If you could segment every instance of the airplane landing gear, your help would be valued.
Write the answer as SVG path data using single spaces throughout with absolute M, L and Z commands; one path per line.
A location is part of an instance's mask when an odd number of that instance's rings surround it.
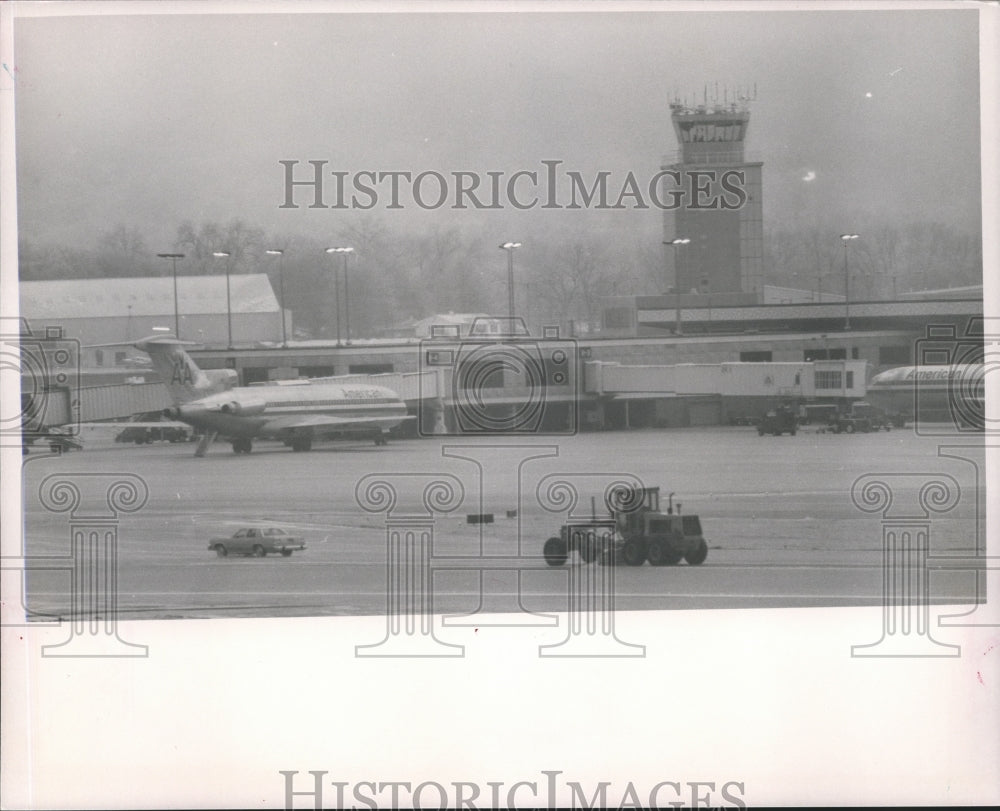
M 388 444 L 388 438 L 385 434 L 380 434 L 374 438 L 374 444 L 377 446 L 384 446 Z
M 247 438 L 239 438 L 233 440 L 232 445 L 234 453 L 239 454 L 249 454 L 252 450 L 252 440 Z

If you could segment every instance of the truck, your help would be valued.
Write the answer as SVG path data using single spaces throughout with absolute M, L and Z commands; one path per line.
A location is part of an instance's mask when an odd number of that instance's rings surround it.
M 779 436 L 786 432 L 793 436 L 796 434 L 798 421 L 796 413 L 790 407 L 782 406 L 781 407 L 767 411 L 758 424 L 757 429 L 760 436 L 771 434 Z
M 559 535 L 548 538 L 543 547 L 543 554 L 548 566 L 562 566 L 575 550 L 586 564 L 596 561 L 605 564 L 614 564 L 620 561 L 630 566 L 639 566 L 648 560 L 652 566 L 677 565 L 682 559 L 690 565 L 700 565 L 707 557 L 708 547 L 703 535 L 699 516 L 694 514 L 681 515 L 681 503 L 674 504 L 672 491 L 668 497 L 668 507 L 665 513 L 660 511 L 660 487 L 643 488 L 623 487 L 614 489 L 607 501 L 608 515 L 598 517 L 592 507 L 592 517 L 562 525 Z
M 867 433 L 880 430 L 890 431 L 892 427 L 905 427 L 905 416 L 898 414 L 887 414 L 884 410 L 864 401 L 857 401 L 851 404 L 850 409 L 847 413 L 837 413 L 831 419 L 826 429 L 834 433 Z

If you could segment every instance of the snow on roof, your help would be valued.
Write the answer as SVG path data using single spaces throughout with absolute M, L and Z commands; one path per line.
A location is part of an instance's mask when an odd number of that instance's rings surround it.
M 30 319 L 53 318 L 94 318 L 172 315 L 174 311 L 173 277 L 152 277 L 148 278 L 120 278 L 28 281 L 19 283 L 21 315 Z M 197 315 L 223 313 L 227 311 L 226 281 L 224 275 L 206 276 L 177 276 L 178 311 L 186 315 Z M 231 274 L 230 279 L 230 304 L 232 313 L 278 313 L 278 303 L 266 274 Z

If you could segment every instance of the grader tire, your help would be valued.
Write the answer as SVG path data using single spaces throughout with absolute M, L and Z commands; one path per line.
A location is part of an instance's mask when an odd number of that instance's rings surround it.
M 645 562 L 646 556 L 646 545 L 636 540 L 630 540 L 625 543 L 623 550 L 623 558 L 625 563 L 630 566 L 640 566 Z
M 700 565 L 707 558 L 708 550 L 707 543 L 702 539 L 696 548 L 684 556 L 689 565 Z

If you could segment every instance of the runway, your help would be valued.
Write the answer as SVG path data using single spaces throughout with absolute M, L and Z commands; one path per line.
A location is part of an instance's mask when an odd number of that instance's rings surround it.
M 924 511 L 932 559 L 973 556 L 981 543 L 985 496 L 982 436 L 962 437 L 948 443 L 905 430 L 853 436 L 800 432 L 796 437 L 759 437 L 753 428 L 722 427 L 496 439 L 457 438 L 399 440 L 385 448 L 363 443 L 322 443 L 308 453 L 294 453 L 278 444 L 257 443 L 251 456 L 234 455 L 227 445 L 216 444 L 204 459 L 193 458 L 193 445 L 115 446 L 56 455 L 33 452 L 24 462 L 25 558 L 55 561 L 49 569 L 31 568 L 26 579 L 30 619 L 66 618 L 71 611 L 70 535 L 96 508 L 117 531 L 117 613 L 123 619 L 377 615 L 400 609 L 400 570 L 389 565 L 393 533 L 415 532 L 427 543 L 418 561 L 408 561 L 410 575 L 427 579 L 416 586 L 421 608 L 473 623 L 477 612 L 510 613 L 525 624 L 546 624 L 546 613 L 572 609 L 574 584 L 604 582 L 616 610 L 855 606 L 879 604 L 883 598 L 883 529 L 902 503 Z M 710 554 L 701 566 L 586 567 L 574 556 L 565 567 L 549 568 L 541 557 L 542 544 L 568 519 L 603 513 L 602 496 L 610 482 L 633 480 L 662 489 L 663 508 L 671 491 L 685 514 L 699 514 Z M 308 548 L 287 558 L 214 557 L 207 540 L 255 523 L 281 526 L 305 536 Z M 109 514 L 101 491 L 82 495 L 96 502 L 57 512 L 41 492 L 61 480 L 105 487 L 117 477 L 141 481 L 149 495 L 140 509 Z M 973 570 L 937 565 L 930 568 L 928 593 L 933 602 L 968 602 L 976 598 L 977 575 Z M 872 512 L 859 508 L 851 488 L 864 476 L 889 479 L 894 507 Z M 938 512 L 921 507 L 920 495 L 928 481 L 954 482 L 954 502 Z M 468 515 L 492 514 L 494 523 L 468 524 Z

